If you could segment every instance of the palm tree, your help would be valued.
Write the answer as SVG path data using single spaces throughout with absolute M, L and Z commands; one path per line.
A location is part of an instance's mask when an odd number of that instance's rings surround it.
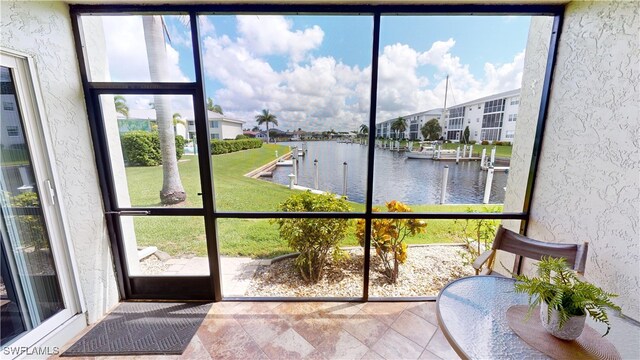
M 160 193 L 161 204 L 176 204 L 186 200 L 186 193 L 181 182 L 176 154 L 172 112 L 170 99 L 166 96 L 156 95 L 154 101 L 162 161 L 163 177 L 163 184 Z M 166 82 L 171 80 L 168 76 L 168 61 L 164 36 L 164 27 L 162 17 L 155 15 L 153 16 L 143 16 L 143 26 L 149 66 L 150 77 L 152 82 Z
M 399 134 L 404 134 L 407 128 L 407 124 L 406 120 L 402 117 L 400 117 L 392 123 L 391 128 L 392 130 L 396 131 L 397 136 L 401 135 Z
M 187 127 L 187 122 L 183 119 L 182 118 L 180 113 L 174 113 L 172 117 L 173 121 L 172 122 L 174 127 L 174 131 L 177 135 L 177 124 L 180 124 L 186 127 Z
M 369 129 L 367 125 L 363 124 L 362 124 L 359 129 L 359 134 L 366 135 L 369 133 Z
M 207 97 L 207 109 L 210 111 L 215 112 L 221 114 L 223 114 L 223 111 L 220 105 L 216 104 L 213 103 L 213 99 L 209 97 L 208 99 Z
M 117 112 L 123 115 L 127 118 L 129 117 L 129 109 L 126 100 L 123 96 L 119 95 L 115 95 L 117 96 L 114 96 L 114 100 L 116 111 Z
M 276 127 L 278 125 L 277 116 L 273 114 L 270 113 L 268 109 L 263 109 L 261 114 L 255 116 L 255 120 L 257 121 L 258 125 L 266 124 L 267 142 L 268 143 L 270 142 L 269 135 L 269 123 L 273 123 Z

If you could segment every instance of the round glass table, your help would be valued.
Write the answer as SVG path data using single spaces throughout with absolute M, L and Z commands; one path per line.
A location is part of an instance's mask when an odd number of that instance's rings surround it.
M 547 356 L 529 346 L 517 335 L 510 328 L 507 322 L 506 313 L 509 307 L 516 305 L 528 305 L 528 295 L 516 293 L 514 289 L 515 279 L 493 276 L 472 276 L 452 281 L 440 293 L 437 300 L 437 314 L 439 323 L 443 333 L 455 351 L 464 359 L 504 359 L 508 358 L 519 359 L 547 359 Z

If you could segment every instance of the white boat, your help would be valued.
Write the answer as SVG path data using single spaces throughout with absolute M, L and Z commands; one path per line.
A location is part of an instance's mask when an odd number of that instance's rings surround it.
M 435 155 L 436 149 L 435 145 L 431 142 L 420 142 L 420 147 L 418 151 L 404 152 L 408 159 L 433 159 Z

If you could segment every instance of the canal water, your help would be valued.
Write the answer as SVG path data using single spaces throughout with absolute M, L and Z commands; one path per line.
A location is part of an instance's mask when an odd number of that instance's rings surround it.
M 479 161 L 460 162 L 457 166 L 455 161 L 439 161 L 415 159 L 407 159 L 403 152 L 375 148 L 373 203 L 378 204 L 393 200 L 398 200 L 407 204 L 438 204 L 440 200 L 443 168 L 449 165 L 449 175 L 445 203 L 454 204 L 482 204 L 486 180 L 487 172 L 481 170 Z M 319 189 L 342 195 L 343 187 L 343 163 L 347 161 L 347 195 L 350 201 L 364 203 L 366 194 L 367 154 L 367 145 L 339 143 L 333 141 L 307 142 L 307 154 L 299 159 L 299 172 L 298 185 L 314 189 L 314 160 L 318 159 Z M 503 204 L 508 173 L 496 172 L 493 179 L 490 204 Z M 289 184 L 289 175 L 294 168 L 281 166 L 275 169 L 271 181 L 285 185 Z M 296 145 L 301 148 L 302 142 L 280 143 L 289 146 Z

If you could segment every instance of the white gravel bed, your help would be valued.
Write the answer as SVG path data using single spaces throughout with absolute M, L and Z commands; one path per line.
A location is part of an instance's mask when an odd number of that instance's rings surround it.
M 370 296 L 377 297 L 406 296 L 435 296 L 449 281 L 474 274 L 473 269 L 470 265 L 463 265 L 459 252 L 467 250 L 462 246 L 443 246 L 431 245 L 409 247 L 407 261 L 400 265 L 397 284 L 390 284 L 382 273 L 383 265 L 373 250 L 371 254 Z M 293 264 L 294 258 L 285 259 L 257 269 L 245 296 L 267 297 L 271 296 L 292 297 L 362 297 L 363 249 L 357 248 L 348 251 L 350 258 L 339 263 L 331 263 L 325 267 L 323 279 L 315 284 L 308 284 L 299 275 Z
M 164 273 L 168 269 L 169 265 L 164 262 L 154 255 L 151 255 L 141 260 L 140 261 L 140 270 L 143 275 L 160 275 Z

